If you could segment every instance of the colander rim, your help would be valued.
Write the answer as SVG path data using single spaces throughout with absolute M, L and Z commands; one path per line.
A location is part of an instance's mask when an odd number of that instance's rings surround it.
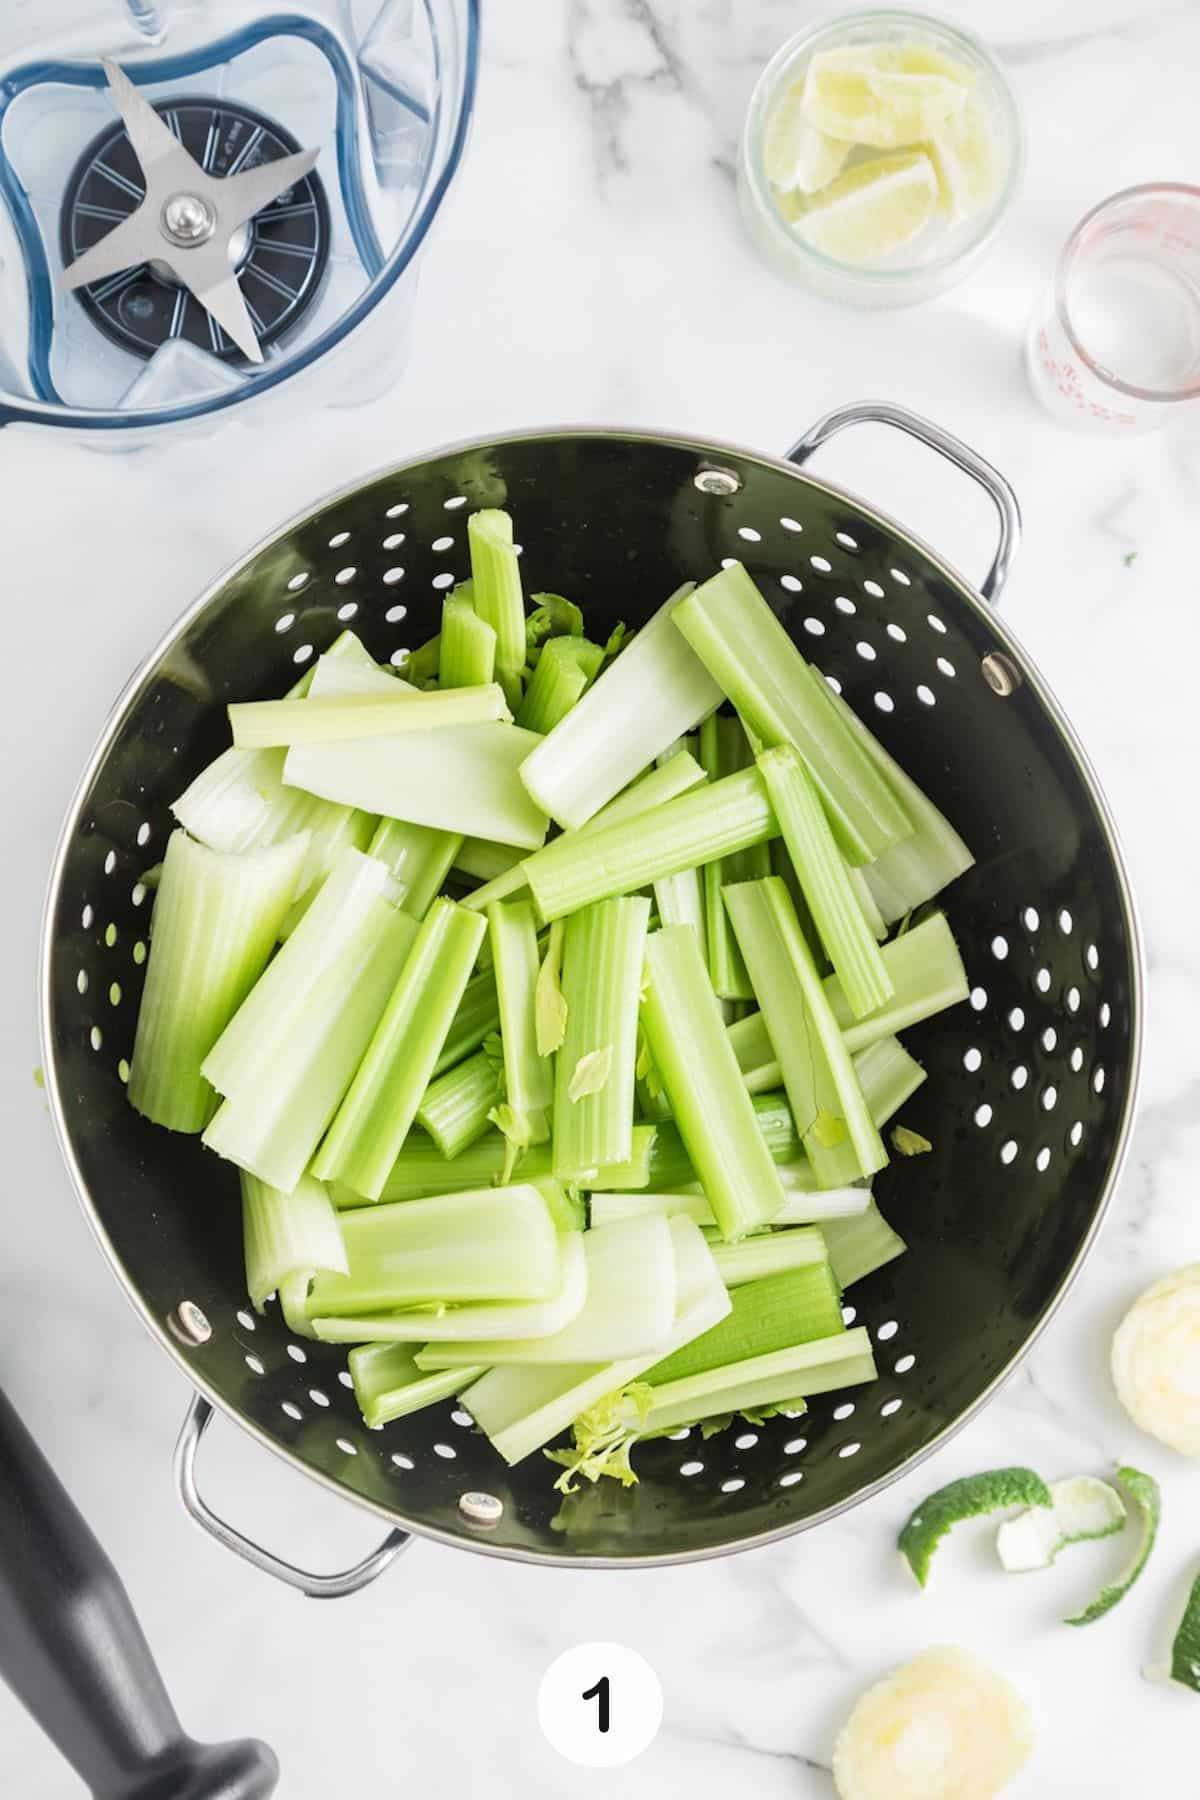
M 173 622 L 127 680 L 109 710 L 68 805 L 53 857 L 39 932 L 39 1022 L 46 1097 L 59 1146 L 81 1208 L 112 1271 L 144 1325 L 193 1386 L 219 1412 L 279 1458 L 338 1497 L 417 1538 L 503 1560 L 559 1568 L 642 1569 L 705 1561 L 759 1548 L 808 1531 L 850 1511 L 904 1479 L 942 1449 L 990 1403 L 1037 1342 L 1071 1289 L 1099 1236 L 1128 1155 L 1141 1084 L 1144 1037 L 1145 951 L 1140 919 L 1117 826 L 1096 770 L 1059 701 L 1008 623 L 971 583 L 922 539 L 850 489 L 815 476 L 784 457 L 774 457 L 732 441 L 640 427 L 556 424 L 458 440 L 365 472 L 279 522 L 238 559 L 223 568 Z M 566 440 L 605 440 L 688 451 L 708 463 L 725 455 L 784 476 L 852 506 L 867 520 L 923 556 L 994 635 L 1039 700 L 1074 759 L 1106 837 L 1122 905 L 1130 960 L 1129 1015 L 1129 1070 L 1114 1147 L 1092 1219 L 1049 1301 L 1021 1344 L 980 1394 L 927 1444 L 859 1491 L 813 1514 L 726 1542 L 690 1550 L 640 1555 L 556 1554 L 458 1534 L 358 1493 L 335 1476 L 313 1466 L 226 1399 L 192 1362 L 124 1269 L 112 1239 L 101 1222 L 74 1152 L 61 1104 L 52 1027 L 52 933 L 68 855 L 93 779 L 144 687 L 184 633 L 216 597 L 264 551 L 329 507 L 386 478 L 397 477 L 441 459 L 524 443 Z

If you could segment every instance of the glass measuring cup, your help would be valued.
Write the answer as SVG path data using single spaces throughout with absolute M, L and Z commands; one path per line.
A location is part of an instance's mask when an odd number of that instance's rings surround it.
M 1178 183 L 1154 183 L 1126 189 L 1096 206 L 1079 222 L 1062 251 L 1049 290 L 1033 318 L 1027 342 L 1027 365 L 1034 392 L 1050 411 L 1079 427 L 1114 432 L 1139 433 L 1161 427 L 1178 403 L 1200 396 L 1200 188 Z

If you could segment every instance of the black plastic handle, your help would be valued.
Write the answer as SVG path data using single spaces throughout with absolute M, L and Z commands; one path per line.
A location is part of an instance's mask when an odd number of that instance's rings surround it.
M 0 1674 L 99 1800 L 263 1800 L 275 1791 L 279 1770 L 273 1752 L 258 1740 L 203 1746 L 184 1734 L 119 1576 L 6 1396 L 0 1390 Z

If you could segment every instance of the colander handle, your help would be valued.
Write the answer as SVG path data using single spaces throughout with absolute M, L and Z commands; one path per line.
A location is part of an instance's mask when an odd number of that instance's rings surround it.
M 1021 516 L 1017 498 L 1007 479 L 989 462 L 948 431 L 904 407 L 885 401 L 863 401 L 835 409 L 820 418 L 787 453 L 787 460 L 804 467 L 815 451 L 847 427 L 873 423 L 891 425 L 926 444 L 974 479 L 991 498 L 999 516 L 999 542 L 992 564 L 979 589 L 984 599 L 997 605 L 1020 540 Z
M 117 1572 L 7 1398 L 0 1391 L 0 1674 L 98 1800 L 261 1800 L 275 1791 L 279 1770 L 274 1754 L 257 1739 L 205 1746 L 184 1733 Z
M 262 1570 L 314 1599 L 335 1599 L 353 1594 L 375 1580 L 411 1542 L 409 1534 L 393 1528 L 374 1552 L 347 1570 L 332 1574 L 316 1574 L 300 1569 L 256 1543 L 213 1512 L 200 1495 L 196 1484 L 195 1469 L 198 1446 L 213 1416 L 213 1406 L 198 1393 L 193 1398 L 182 1427 L 175 1450 L 174 1469 L 180 1499 L 189 1516 L 223 1546 Z

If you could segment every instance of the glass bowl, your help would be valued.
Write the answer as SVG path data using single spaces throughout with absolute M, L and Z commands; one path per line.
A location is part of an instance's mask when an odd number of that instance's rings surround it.
M 910 305 L 947 289 L 966 275 L 993 242 L 1018 192 L 1024 164 L 1023 128 L 1015 96 L 997 60 L 976 37 L 929 14 L 888 9 L 841 15 L 796 35 L 781 47 L 761 75 L 751 99 L 740 148 L 738 171 L 739 200 L 746 227 L 761 255 L 778 273 L 831 299 L 867 306 Z M 993 196 L 961 223 L 936 222 L 889 256 L 866 264 L 839 261 L 800 238 L 785 216 L 765 171 L 764 144 L 767 122 L 777 101 L 801 79 L 814 53 L 868 44 L 910 45 L 915 42 L 943 54 L 970 69 L 991 136 L 999 173 Z

